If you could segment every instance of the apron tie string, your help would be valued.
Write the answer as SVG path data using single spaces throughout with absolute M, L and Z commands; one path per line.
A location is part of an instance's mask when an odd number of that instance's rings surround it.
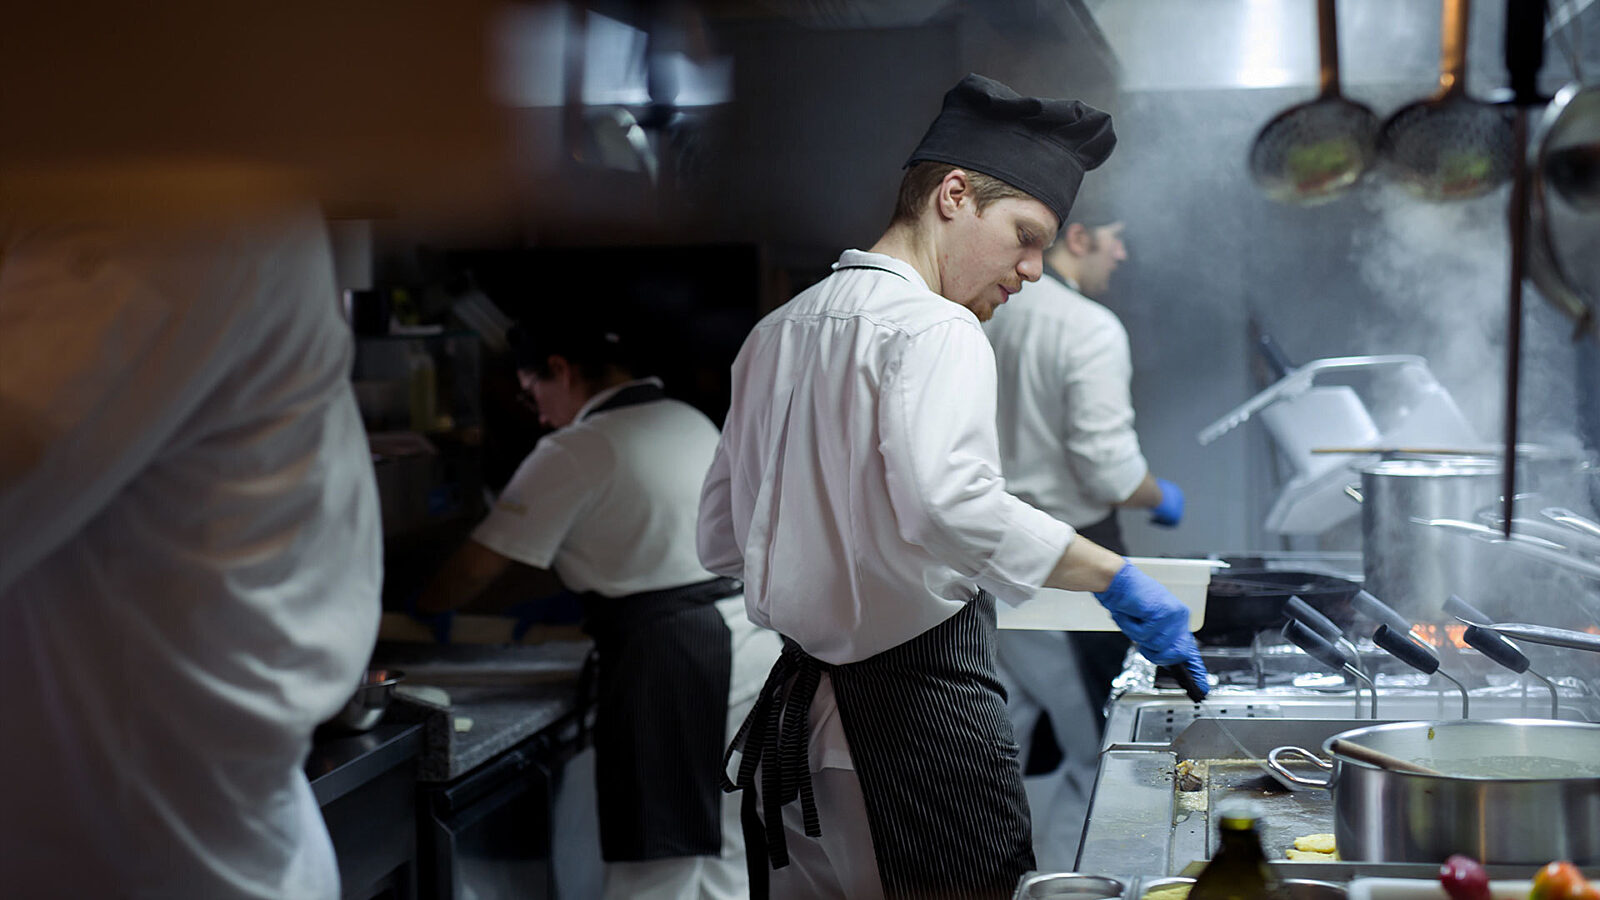
M 724 758 L 723 791 L 754 790 L 757 768 L 761 770 L 762 831 L 770 865 L 774 870 L 788 865 L 789 859 L 782 821 L 782 807 L 798 797 L 801 802 L 805 833 L 809 838 L 822 835 L 809 770 L 809 711 L 824 664 L 804 652 L 797 643 L 785 638 L 783 649 L 753 707 L 730 744 Z M 729 781 L 726 770 L 735 750 L 743 753 L 735 780 Z M 753 813 L 752 795 L 746 794 L 745 811 Z

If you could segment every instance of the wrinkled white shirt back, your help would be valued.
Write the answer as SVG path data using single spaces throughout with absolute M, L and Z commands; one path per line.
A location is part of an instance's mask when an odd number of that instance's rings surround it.
M 1100 522 L 1135 491 L 1149 469 L 1135 432 L 1130 390 L 1132 370 L 1127 333 L 1114 313 L 1048 274 L 1011 297 L 983 327 L 994 347 L 998 376 L 998 429 L 1002 469 L 1010 490 L 1037 507 L 1080 528 Z
M 858 661 L 909 640 L 953 615 L 982 587 L 1012 605 L 1031 598 L 1073 538 L 1073 529 L 1008 494 L 1000 473 L 995 431 L 995 371 L 992 351 L 971 311 L 933 292 L 910 265 L 888 256 L 851 250 L 842 255 L 834 273 L 758 322 L 734 363 L 732 404 L 702 495 L 698 533 L 700 558 L 713 572 L 744 578 L 751 620 L 793 638 L 809 653 L 833 665 Z
M 488 516 L 473 532 L 473 539 L 500 554 L 538 568 L 551 568 L 569 590 L 615 597 L 694 584 L 714 577 L 698 560 L 694 538 L 699 490 L 718 439 L 717 429 L 698 409 L 671 398 L 611 409 L 585 419 L 586 414 L 629 386 L 661 382 L 649 378 L 631 381 L 600 392 L 583 405 L 573 423 L 543 436 L 510 480 Z
M 382 540 L 371 463 L 350 385 L 351 337 L 339 314 L 325 229 L 310 207 L 261 219 L 65 228 L 0 224 L 0 536 L 0 769 L 9 775 L 0 813 L 0 886 L 17 897 L 334 898 L 340 889 L 331 844 L 302 768 L 314 725 L 332 715 L 355 688 L 377 635 Z

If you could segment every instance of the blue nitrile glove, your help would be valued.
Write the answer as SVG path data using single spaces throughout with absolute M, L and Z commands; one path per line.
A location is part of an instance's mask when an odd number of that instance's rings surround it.
M 1173 482 L 1157 478 L 1156 482 L 1161 491 L 1162 498 L 1159 504 L 1153 508 L 1150 521 L 1158 526 L 1175 527 L 1182 519 L 1185 503 L 1184 494 L 1180 487 Z
M 1130 563 L 1125 563 L 1105 591 L 1095 593 L 1096 599 L 1106 607 L 1119 627 L 1151 663 L 1184 669 L 1202 694 L 1209 691 L 1209 677 L 1188 627 L 1189 609 L 1163 586 Z
M 453 610 L 439 613 L 422 613 L 417 608 L 421 590 L 407 594 L 402 601 L 402 611 L 429 630 L 436 642 L 442 644 L 450 643 L 454 614 Z

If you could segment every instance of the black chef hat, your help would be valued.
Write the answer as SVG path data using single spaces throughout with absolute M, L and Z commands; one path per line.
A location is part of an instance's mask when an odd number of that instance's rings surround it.
M 543 376 L 548 376 L 548 359 L 551 355 L 564 357 L 588 379 L 601 377 L 609 366 L 615 366 L 633 373 L 636 364 L 631 341 L 626 340 L 615 315 L 600 314 L 590 310 L 570 310 L 561 312 L 544 312 L 509 329 L 507 335 L 512 357 L 518 369 L 531 371 Z
M 1024 98 L 1002 83 L 971 73 L 945 95 L 941 111 L 905 165 L 926 161 L 947 163 L 995 177 L 1043 202 L 1065 223 L 1084 174 L 1106 161 L 1117 142 L 1109 115 L 1077 100 Z

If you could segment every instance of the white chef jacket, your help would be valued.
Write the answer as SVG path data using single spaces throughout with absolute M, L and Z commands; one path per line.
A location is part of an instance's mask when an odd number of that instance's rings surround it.
M 380 611 L 381 537 L 372 466 L 348 378 L 353 342 L 338 310 L 325 228 L 310 206 L 261 219 L 109 226 L 41 227 L 0 220 L 0 636 L 0 770 L 7 774 L 0 826 L 0 892 L 22 897 L 334 898 L 340 885 L 330 842 L 302 768 L 314 726 L 336 712 L 356 687 L 375 640 Z
M 1030 503 L 1080 528 L 1099 522 L 1138 487 L 1149 470 L 1135 432 L 1130 390 L 1132 370 L 1127 333 L 1114 313 L 1049 274 L 1013 295 L 983 327 L 993 345 L 999 377 L 997 418 L 1002 469 L 1010 490 Z
M 918 635 L 959 611 L 980 586 L 1013 605 L 1033 596 L 1074 536 L 1073 529 L 1010 495 L 1001 477 L 995 431 L 993 353 L 971 311 L 931 291 L 911 265 L 889 256 L 851 250 L 842 254 L 833 274 L 764 318 L 746 340 L 733 366 L 733 400 L 701 498 L 699 556 L 713 572 L 744 577 L 750 618 L 795 640 L 811 655 L 834 665 L 865 659 Z
M 486 519 L 475 529 L 472 539 L 502 555 L 536 567 L 553 569 L 569 589 L 612 597 L 703 582 L 714 577 L 698 559 L 694 539 L 700 485 L 718 442 L 717 427 L 693 406 L 671 399 L 616 408 L 585 418 L 586 414 L 629 386 L 661 382 L 653 378 L 618 385 L 596 394 L 581 408 L 574 422 L 541 438 L 513 476 Z

